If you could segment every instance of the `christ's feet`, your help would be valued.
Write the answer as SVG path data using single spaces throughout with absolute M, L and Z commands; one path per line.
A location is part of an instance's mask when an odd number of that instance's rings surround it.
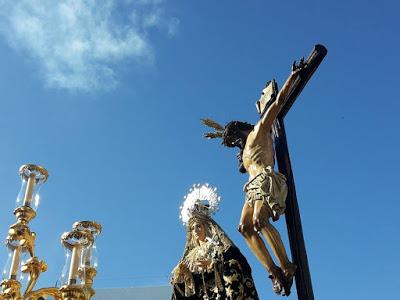
M 282 269 L 277 267 L 273 272 L 270 272 L 269 278 L 270 278 L 272 282 L 273 290 L 276 294 L 280 295 L 282 292 L 285 285 L 285 282 L 286 280 L 283 272 Z
M 295 264 L 291 264 L 283 271 L 285 278 L 283 287 L 284 289 L 283 296 L 289 296 L 291 292 L 291 287 L 293 283 L 293 278 L 295 275 L 297 267 Z

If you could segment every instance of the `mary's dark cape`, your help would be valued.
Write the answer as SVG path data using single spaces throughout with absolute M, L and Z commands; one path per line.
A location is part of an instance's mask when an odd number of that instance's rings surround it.
M 215 275 L 213 272 L 209 273 L 204 273 L 204 282 L 202 274 L 193 274 L 195 286 L 195 294 L 191 296 L 187 297 L 184 294 L 185 288 L 184 283 L 175 284 L 173 287 L 173 291 L 172 300 L 202 300 L 207 299 L 214 300 L 259 300 L 259 298 L 252 278 L 251 269 L 246 259 L 237 247 L 231 245 L 223 254 L 223 260 L 217 268 L 221 272 L 220 276 L 224 289 L 217 291 L 215 289 Z M 208 298 L 205 298 L 205 292 L 204 285 L 205 285 Z

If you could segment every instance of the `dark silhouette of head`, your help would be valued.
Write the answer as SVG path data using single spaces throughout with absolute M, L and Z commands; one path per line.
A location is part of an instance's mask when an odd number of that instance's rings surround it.
M 254 126 L 248 123 L 239 121 L 231 121 L 225 126 L 223 134 L 222 144 L 227 147 L 237 147 L 241 149 L 243 149 L 245 145 L 247 137 L 251 130 L 253 130 Z
M 210 119 L 206 118 L 201 120 L 203 124 L 214 129 L 214 132 L 209 132 L 204 134 L 204 137 L 209 139 L 222 138 L 222 144 L 227 147 L 239 147 L 240 151 L 237 156 L 239 163 L 239 170 L 242 174 L 247 172 L 243 164 L 242 157 L 243 150 L 245 146 L 248 135 L 253 130 L 254 126 L 248 123 L 239 121 L 233 121 L 229 122 L 226 126 L 223 126 L 214 121 Z
M 227 147 L 239 147 L 240 151 L 237 155 L 239 166 L 239 170 L 242 174 L 247 172 L 243 164 L 242 156 L 244 147 L 246 143 L 247 137 L 252 129 L 253 130 L 254 126 L 248 123 L 239 121 L 231 121 L 225 126 L 222 139 L 222 144 Z

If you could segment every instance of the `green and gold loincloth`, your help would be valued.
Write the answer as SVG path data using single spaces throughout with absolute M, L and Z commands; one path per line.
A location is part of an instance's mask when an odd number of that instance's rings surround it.
M 287 188 L 286 179 L 284 175 L 280 173 L 276 172 L 270 167 L 267 167 L 259 174 L 247 183 L 244 185 L 245 199 L 250 206 L 254 206 L 255 201 L 262 201 L 270 207 L 273 213 L 273 219 L 274 221 L 278 220 L 280 215 L 284 214 L 286 206 L 285 202 L 287 195 Z

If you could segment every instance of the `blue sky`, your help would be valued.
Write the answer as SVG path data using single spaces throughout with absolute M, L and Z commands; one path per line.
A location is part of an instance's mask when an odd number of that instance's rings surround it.
M 400 283 L 398 257 L 400 241 L 399 234 L 397 183 L 399 166 L 398 113 L 400 107 L 397 86 L 399 35 L 398 4 L 394 1 L 367 2 L 355 0 L 324 3 L 320 1 L 186 1 L 165 0 L 43 1 L 0 1 L 0 87 L 2 92 L 0 113 L 1 159 L 0 187 L 3 206 L 0 217 L 0 228 L 5 238 L 8 226 L 15 220 L 12 212 L 20 184 L 17 172 L 20 165 L 27 162 L 41 164 L 49 170 L 50 178 L 42 190 L 43 200 L 31 228 L 37 232 L 37 255 L 48 262 L 50 270 L 41 277 L 39 286 L 53 285 L 61 273 L 64 256 L 58 237 L 78 219 L 95 219 L 105 227 L 99 239 L 99 273 L 95 283 L 97 287 L 133 286 L 166 284 L 169 273 L 181 256 L 186 233 L 178 218 L 178 208 L 186 191 L 193 183 L 208 182 L 218 187 L 222 197 L 221 210 L 215 217 L 248 258 L 262 299 L 274 298 L 266 273 L 253 257 L 236 229 L 243 201 L 242 186 L 247 178 L 236 171 L 235 150 L 221 148 L 218 142 L 203 140 L 200 118 L 211 117 L 222 123 L 235 119 L 253 122 L 258 120 L 254 104 L 266 81 L 274 77 L 280 86 L 286 81 L 293 60 L 308 55 L 314 44 L 322 43 L 330 50 L 327 57 L 298 99 L 286 119 L 286 129 L 316 299 L 360 299 L 393 298 Z M 285 225 L 282 219 L 277 225 L 287 242 Z M 0 252 L 0 261 L 6 261 L 6 248 Z

